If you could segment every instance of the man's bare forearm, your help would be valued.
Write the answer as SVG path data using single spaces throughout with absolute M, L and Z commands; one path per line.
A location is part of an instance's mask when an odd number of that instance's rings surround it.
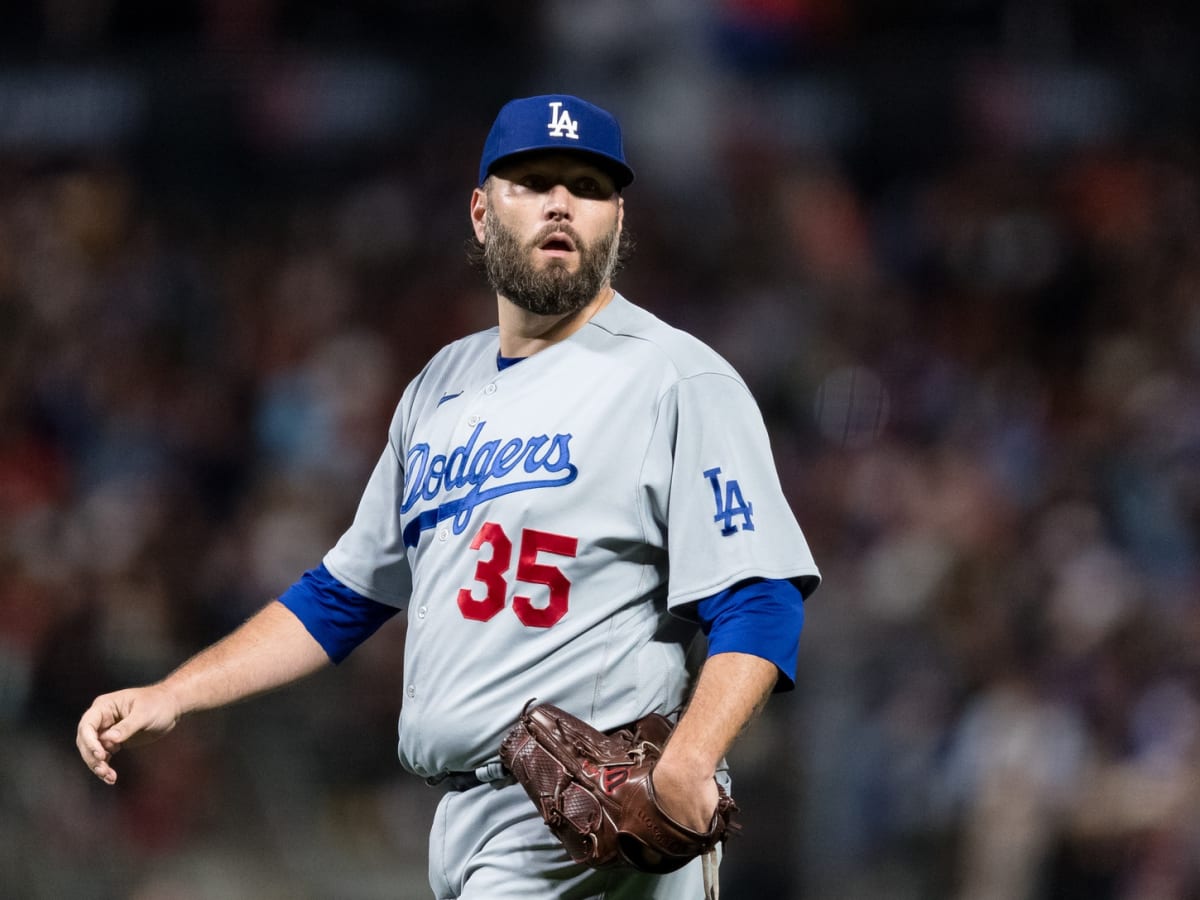
M 315 672 L 330 663 L 328 656 L 293 613 L 277 601 L 273 601 L 229 635 L 194 656 L 161 681 L 160 685 L 177 699 L 180 714 L 216 708 L 286 685 Z
M 669 746 L 670 755 L 677 754 L 690 765 L 711 777 L 737 737 L 761 710 L 770 696 L 779 674 L 774 664 L 757 656 L 740 653 L 720 653 L 709 658 L 703 668 L 692 697 L 673 734 Z

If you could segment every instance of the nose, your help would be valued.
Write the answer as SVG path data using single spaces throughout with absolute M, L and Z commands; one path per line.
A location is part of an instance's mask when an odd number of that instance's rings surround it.
M 555 184 L 546 192 L 545 211 L 545 219 L 550 220 L 570 220 L 573 214 L 572 207 L 572 195 L 564 184 Z

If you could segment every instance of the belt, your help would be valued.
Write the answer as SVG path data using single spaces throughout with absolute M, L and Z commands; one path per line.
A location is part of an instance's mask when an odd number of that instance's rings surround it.
M 493 761 L 471 770 L 465 771 L 452 771 L 433 776 L 425 780 L 430 786 L 442 786 L 452 791 L 461 792 L 485 784 L 498 782 L 509 778 L 511 773 L 498 761 Z

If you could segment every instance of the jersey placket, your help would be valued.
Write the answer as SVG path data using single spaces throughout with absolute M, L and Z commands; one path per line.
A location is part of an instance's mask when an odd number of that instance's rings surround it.
M 485 419 L 484 400 L 495 394 L 499 388 L 493 379 L 475 392 L 470 405 L 463 404 L 460 408 L 458 421 L 448 436 L 446 451 L 447 456 L 457 447 L 465 446 L 474 432 Z M 440 556 L 446 551 L 453 535 L 452 518 L 437 522 L 433 542 L 424 552 L 435 552 Z M 410 617 L 410 626 L 420 630 L 425 626 L 432 615 L 429 597 L 422 597 L 414 610 L 415 622 Z M 405 689 L 405 697 L 410 701 L 415 701 L 419 693 L 416 677 L 409 679 Z M 458 395 L 446 395 L 448 401 L 459 400 Z

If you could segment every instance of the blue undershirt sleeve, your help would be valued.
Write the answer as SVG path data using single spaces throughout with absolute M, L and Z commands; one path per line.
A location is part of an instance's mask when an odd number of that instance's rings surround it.
M 804 601 L 801 592 L 791 581 L 778 579 L 753 579 L 697 602 L 696 614 L 708 639 L 708 656 L 726 652 L 740 652 L 760 657 L 775 664 L 779 672 L 775 693 L 794 689 L 800 637 L 804 619 Z
M 296 615 L 334 663 L 340 663 L 359 645 L 396 613 L 398 609 L 360 595 L 336 579 L 323 564 L 307 572 L 280 597 L 279 601 Z

